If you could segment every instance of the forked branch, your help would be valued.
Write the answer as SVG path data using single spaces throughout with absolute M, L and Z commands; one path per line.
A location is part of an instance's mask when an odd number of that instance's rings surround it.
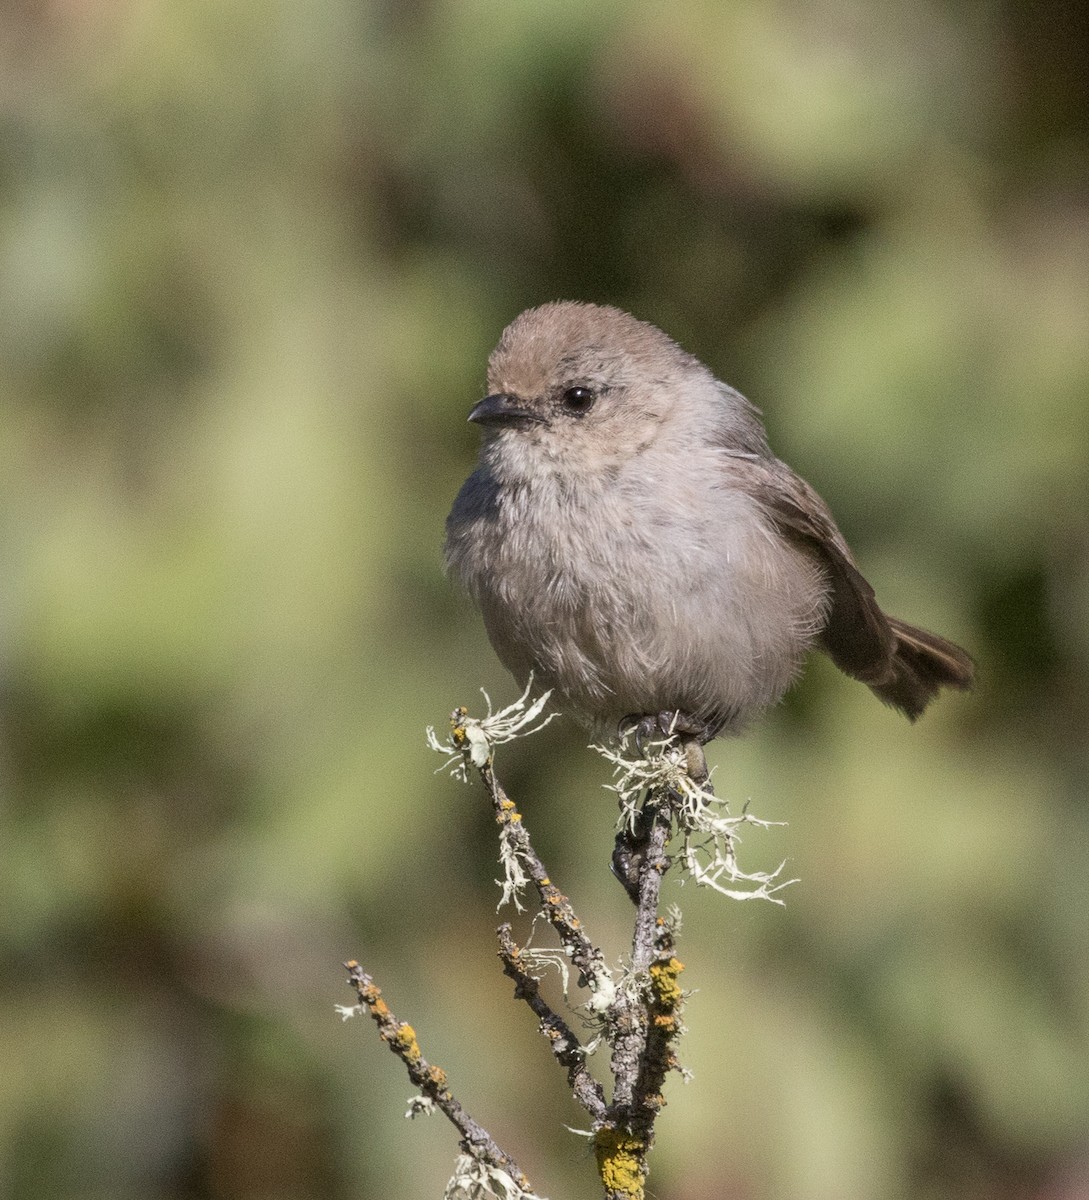
M 493 747 L 541 724 L 546 696 L 530 704 L 528 691 L 515 705 L 475 720 L 464 708 L 455 709 L 445 741 L 429 730 L 429 742 L 462 779 L 476 774 L 486 788 L 499 829 L 500 859 L 503 866 L 502 901 L 517 905 L 530 887 L 559 941 L 559 950 L 529 949 L 516 943 L 510 923 L 498 927 L 499 956 L 518 997 L 532 1010 L 575 1099 L 589 1115 L 597 1165 L 606 1200 L 643 1200 L 656 1119 L 666 1103 L 662 1091 L 667 1073 L 679 1069 L 676 1049 L 685 995 L 678 980 L 684 967 L 674 954 L 677 920 L 659 913 L 663 877 L 674 861 L 695 881 L 737 898 L 762 897 L 779 903 L 780 873 L 744 873 L 737 864 L 736 842 L 742 824 L 767 825 L 747 815 L 731 816 L 711 788 L 702 759 L 683 739 L 669 738 L 632 754 L 626 743 L 600 750 L 616 769 L 621 812 L 613 858 L 614 870 L 636 908 L 630 956 L 613 970 L 534 849 L 524 818 L 494 774 Z M 393 1018 L 373 981 L 356 962 L 346 964 L 360 1004 L 377 1023 L 381 1037 L 403 1061 L 426 1106 L 438 1108 L 458 1130 L 463 1156 L 446 1192 L 446 1200 L 476 1200 L 485 1196 L 522 1200 L 536 1196 L 523 1171 L 454 1098 L 444 1072 L 423 1060 L 413 1028 Z M 538 976 L 544 962 L 558 963 L 565 978 L 568 960 L 588 998 L 573 1010 L 594 1035 L 586 1043 L 542 995 Z M 590 1069 L 591 1054 L 601 1040 L 608 1044 L 612 1099 Z M 679 839 L 675 860 L 667 852 L 673 838 Z

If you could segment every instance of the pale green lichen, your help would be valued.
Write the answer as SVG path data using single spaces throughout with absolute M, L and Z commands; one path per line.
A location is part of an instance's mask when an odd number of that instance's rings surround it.
M 673 794 L 677 802 L 676 810 L 681 846 L 678 858 L 683 867 L 682 879 L 687 876 L 700 886 L 707 886 L 734 900 L 764 899 L 779 904 L 784 903 L 777 893 L 797 880 L 782 880 L 783 862 L 772 872 L 748 872 L 741 869 L 736 858 L 742 825 L 766 828 L 782 823 L 759 819 L 745 810 L 738 816 L 731 816 L 727 801 L 710 790 L 709 781 L 699 783 L 689 775 L 685 750 L 673 739 L 663 739 L 634 750 L 633 735 L 627 735 L 615 746 L 593 747 L 613 765 L 616 782 L 606 786 L 621 798 L 621 812 L 617 827 L 635 828 L 643 795 L 648 791 Z
M 443 1193 L 443 1200 L 547 1200 L 533 1192 L 524 1176 L 517 1180 L 498 1167 L 463 1153 L 457 1159 L 455 1171 Z
M 558 714 L 554 712 L 540 719 L 552 692 L 545 692 L 533 701 L 528 701 L 534 683 L 531 677 L 521 698 L 505 708 L 493 713 L 491 698 L 481 689 L 487 705 L 487 714 L 481 718 L 470 717 L 464 706 L 455 710 L 451 731 L 445 740 L 440 739 L 433 726 L 426 730 L 428 747 L 448 757 L 438 770 L 450 769 L 453 775 L 468 782 L 470 768 L 479 769 L 489 764 L 495 747 L 521 736 L 527 736 L 545 727 Z

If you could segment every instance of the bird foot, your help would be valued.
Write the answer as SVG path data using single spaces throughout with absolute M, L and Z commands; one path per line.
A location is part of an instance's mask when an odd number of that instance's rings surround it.
M 650 741 L 675 737 L 679 739 L 695 738 L 702 743 L 712 739 L 717 729 L 709 723 L 678 710 L 668 710 L 653 714 L 629 714 L 618 723 L 618 736 L 623 737 L 633 732 L 637 746 L 641 752 Z
M 707 779 L 709 774 L 702 745 L 716 735 L 717 730 L 711 724 L 679 711 L 663 711 L 656 714 L 632 714 L 619 721 L 618 734 L 621 738 L 632 732 L 639 752 L 643 753 L 650 742 L 662 739 L 676 739 L 686 755 L 686 765 L 690 778 L 699 784 Z

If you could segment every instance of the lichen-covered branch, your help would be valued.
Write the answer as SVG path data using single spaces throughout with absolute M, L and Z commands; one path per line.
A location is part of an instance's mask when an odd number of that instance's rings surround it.
M 489 794 L 501 833 L 538 895 L 543 913 L 556 932 L 562 945 L 580 973 L 580 981 L 595 995 L 594 1008 L 603 1009 L 613 1000 L 613 983 L 601 951 L 592 943 L 566 895 L 554 884 L 541 860 L 534 849 L 521 814 L 498 781 L 490 758 L 478 767 L 479 775 Z M 453 736 L 455 742 L 464 737 L 465 709 L 457 709 L 452 716 Z
M 484 1163 L 508 1178 L 517 1190 L 516 1194 L 526 1200 L 536 1196 L 525 1174 L 511 1156 L 501 1149 L 489 1133 L 472 1118 L 452 1094 L 444 1069 L 429 1063 L 422 1055 L 415 1031 L 408 1023 L 399 1021 L 390 1010 L 373 978 L 366 973 L 357 961 L 352 960 L 344 964 L 361 1006 L 376 1023 L 381 1038 L 402 1061 L 412 1082 L 428 1100 L 443 1113 L 459 1132 L 462 1150 L 474 1161 Z
M 477 774 L 487 791 L 499 829 L 502 899 L 522 910 L 522 897 L 532 888 L 561 945 L 559 951 L 518 946 L 509 923 L 498 927 L 499 956 L 518 997 L 532 1010 L 575 1099 L 590 1116 L 592 1144 L 606 1200 L 643 1200 L 657 1117 L 665 1105 L 663 1086 L 668 1072 L 679 1069 L 676 1051 L 685 996 L 679 980 L 684 967 L 674 953 L 678 918 L 659 914 L 662 880 L 672 864 L 699 883 L 741 900 L 757 897 L 779 901 L 780 873 L 743 872 L 737 862 L 737 845 L 742 825 L 767 825 L 746 813 L 733 817 L 711 787 L 701 747 L 694 740 L 669 736 L 652 745 L 598 747 L 616 769 L 621 812 L 612 866 L 636 908 L 630 958 L 616 971 L 610 970 L 566 895 L 554 884 L 533 845 L 521 814 L 494 774 L 493 747 L 542 725 L 546 695 L 531 703 L 529 687 L 518 702 L 482 718 L 471 718 L 465 708 L 455 709 L 445 741 L 429 729 L 428 741 L 463 780 Z M 378 1023 L 380 1034 L 403 1061 L 426 1104 L 438 1106 L 460 1131 L 464 1154 L 445 1200 L 493 1196 L 514 1200 L 534 1196 L 522 1171 L 451 1095 L 443 1072 L 422 1059 L 413 1030 L 391 1016 L 371 978 L 354 962 L 347 965 L 361 1004 Z M 581 1015 L 599 1034 L 586 1045 L 541 994 L 538 975 L 543 963 L 560 967 L 567 997 L 567 962 L 579 970 L 578 984 L 590 992 Z M 589 1068 L 590 1053 L 601 1038 L 610 1046 L 611 1098 Z
M 539 981 L 523 964 L 521 948 L 514 941 L 510 924 L 502 924 L 497 931 L 500 946 L 499 953 L 505 973 L 515 982 L 515 995 L 526 1002 L 538 1018 L 540 1030 L 548 1040 L 557 1062 L 566 1069 L 569 1086 L 575 1098 L 595 1122 L 605 1121 L 606 1115 L 606 1103 L 602 1086 L 590 1073 L 587 1063 L 588 1052 L 566 1022 L 551 1007 L 540 994 Z
M 629 977 L 606 1016 L 607 1036 L 612 1048 L 613 1098 L 604 1120 L 595 1131 L 594 1146 L 606 1200 L 642 1200 L 656 1118 L 665 1104 L 662 1088 L 666 1074 L 679 1066 L 672 1045 L 682 1030 L 679 1017 L 684 996 L 677 980 L 684 965 L 673 956 L 674 929 L 658 912 L 662 879 L 670 864 L 666 851 L 675 824 L 675 797 L 667 791 L 647 793 L 638 812 L 618 832 L 613 864 L 622 864 L 621 881 L 637 906 Z
M 656 955 L 657 916 L 661 882 L 668 865 L 665 849 L 670 835 L 671 815 L 668 803 L 651 798 L 644 804 L 639 829 L 630 838 L 627 830 L 621 830 L 617 841 L 626 840 L 638 865 L 636 919 L 632 945 L 630 977 L 607 1015 L 607 1024 L 612 1051 L 611 1067 L 614 1079 L 614 1089 L 610 1115 L 615 1123 L 631 1128 L 636 1121 L 637 1100 L 636 1084 L 645 1050 L 649 1019 L 647 1004 L 648 970 Z
M 555 885 L 534 849 L 524 820 L 496 777 L 487 732 L 493 716 L 477 722 L 461 707 L 451 715 L 451 740 L 446 746 L 432 738 L 437 749 L 461 750 L 465 768 L 474 767 L 488 792 L 501 832 L 508 882 L 503 893 L 517 895 L 518 885 L 534 884 L 543 910 L 592 995 L 588 1008 L 600 1017 L 605 1038 L 611 1048 L 612 1100 L 605 1104 L 603 1089 L 589 1073 L 584 1053 L 565 1022 L 545 1003 L 514 942 L 508 925 L 499 928 L 500 954 L 506 973 L 516 981 L 516 994 L 530 1005 L 559 1062 L 566 1067 L 574 1096 L 593 1117 L 593 1145 L 607 1200 L 639 1200 L 643 1195 L 655 1120 L 665 1103 L 661 1089 L 666 1074 L 678 1064 L 671 1045 L 681 1031 L 679 1015 L 683 994 L 676 980 L 683 966 L 673 955 L 673 930 L 658 914 L 662 880 L 670 862 L 666 850 L 678 818 L 683 796 L 660 780 L 658 788 L 648 788 L 641 803 L 631 807 L 617 837 L 613 866 L 637 909 L 630 962 L 617 985 L 566 896 Z M 499 715 L 504 722 L 516 721 L 517 705 Z

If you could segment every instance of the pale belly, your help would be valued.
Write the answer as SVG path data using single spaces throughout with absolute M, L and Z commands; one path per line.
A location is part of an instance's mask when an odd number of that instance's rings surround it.
M 705 722 L 738 728 L 786 691 L 823 620 L 827 589 L 821 574 L 809 558 L 768 529 L 750 505 L 725 513 L 721 504 L 713 526 L 701 529 L 673 514 L 634 513 L 630 519 L 610 520 L 584 510 L 577 521 L 541 523 L 525 516 L 510 523 L 499 545 L 468 583 L 479 601 L 490 639 L 503 662 L 523 685 L 532 673 L 538 689 L 554 689 L 559 707 L 608 732 L 625 716 L 678 710 Z

